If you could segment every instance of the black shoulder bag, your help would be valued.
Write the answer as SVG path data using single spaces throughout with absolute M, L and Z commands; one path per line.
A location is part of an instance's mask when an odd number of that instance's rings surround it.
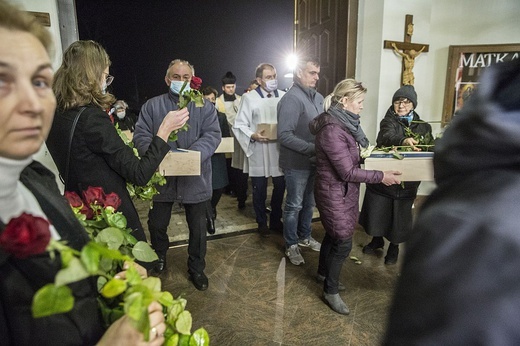
M 80 116 L 82 113 L 86 108 L 85 106 L 81 107 L 76 116 L 74 120 L 71 128 L 70 133 L 68 148 L 66 160 L 65 171 L 65 178 L 60 175 L 60 179 L 65 186 L 65 190 L 66 188 L 66 182 L 68 181 L 69 175 L 69 170 L 70 158 L 72 142 L 76 126 Z

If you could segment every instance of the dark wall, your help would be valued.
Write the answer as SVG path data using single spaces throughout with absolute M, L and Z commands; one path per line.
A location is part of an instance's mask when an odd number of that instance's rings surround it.
M 242 94 L 254 77 L 254 72 L 257 65 L 263 62 L 273 63 L 277 69 L 280 88 L 290 87 L 292 80 L 282 77 L 289 72 L 285 58 L 292 52 L 293 39 L 294 0 L 169 0 L 128 1 L 114 0 L 76 0 L 76 6 L 80 39 L 91 39 L 99 42 L 105 47 L 112 61 L 110 72 L 115 78 L 111 91 L 120 99 L 125 99 L 133 108 L 137 108 L 148 99 L 168 91 L 164 79 L 169 62 L 176 58 L 188 60 L 194 65 L 196 74 L 203 79 L 203 85 L 211 85 L 221 93 L 221 77 L 229 70 L 237 76 L 237 93 Z

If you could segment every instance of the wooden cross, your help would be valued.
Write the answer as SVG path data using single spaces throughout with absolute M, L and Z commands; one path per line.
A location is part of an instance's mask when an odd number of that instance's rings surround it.
M 384 48 L 389 49 L 393 49 L 396 53 L 402 57 L 402 72 L 401 85 L 407 85 L 405 84 L 414 85 L 414 80 L 413 70 L 415 59 L 416 57 L 423 52 L 428 52 L 430 45 L 424 44 L 411 43 L 411 38 L 413 34 L 413 15 L 407 14 L 405 19 L 404 38 L 403 42 L 384 40 Z

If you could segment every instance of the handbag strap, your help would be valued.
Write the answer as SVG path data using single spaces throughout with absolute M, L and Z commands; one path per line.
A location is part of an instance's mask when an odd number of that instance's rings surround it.
M 61 177 L 62 184 L 63 182 L 64 184 L 66 189 L 66 182 L 68 181 L 69 175 L 69 170 L 70 158 L 72 142 L 76 126 L 80 116 L 82 113 L 86 108 L 86 106 L 82 106 L 84 107 L 81 107 L 76 116 L 73 122 L 70 133 L 68 148 L 66 160 L 65 173 L 65 178 Z

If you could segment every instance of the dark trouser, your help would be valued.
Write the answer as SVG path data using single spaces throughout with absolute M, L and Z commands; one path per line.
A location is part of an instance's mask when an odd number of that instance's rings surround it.
M 267 214 L 265 208 L 265 204 L 267 196 L 267 192 L 268 178 L 264 177 L 251 177 L 253 192 L 253 204 L 256 216 L 256 221 L 259 226 L 267 226 Z M 270 223 L 270 227 L 276 227 L 281 222 L 282 214 L 282 206 L 285 189 L 285 181 L 283 176 L 272 177 L 273 186 L 273 190 L 270 203 L 271 208 Z
M 249 176 L 248 173 L 244 173 L 243 170 L 235 169 L 237 168 L 232 168 L 234 177 L 234 190 L 237 196 L 237 201 L 240 203 L 245 203 L 246 199 L 247 199 L 248 181 Z
M 186 219 L 189 230 L 188 259 L 188 269 L 190 273 L 202 274 L 205 268 L 206 242 L 206 216 L 208 205 L 208 201 L 198 203 L 192 204 L 184 204 Z M 153 202 L 153 208 L 149 210 L 148 219 L 148 226 L 152 245 L 159 256 L 165 256 L 169 247 L 169 241 L 167 233 L 167 228 L 170 221 L 173 202 Z
M 214 216 L 216 217 L 216 208 L 220 200 L 224 190 L 224 188 L 219 188 L 221 189 L 213 189 L 212 193 L 211 204 L 213 215 Z
M 321 275 L 325 276 L 324 288 L 324 292 L 328 294 L 336 294 L 339 292 L 338 288 L 340 275 L 343 263 L 350 253 L 352 246 L 352 238 L 342 240 L 338 239 L 334 239 L 327 234 L 326 233 L 321 246 L 319 259 L 318 272 Z

